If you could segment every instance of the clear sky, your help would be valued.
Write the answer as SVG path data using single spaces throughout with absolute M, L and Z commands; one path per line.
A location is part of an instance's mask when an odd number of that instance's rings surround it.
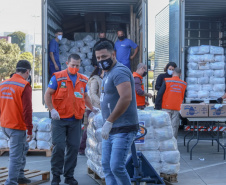
M 41 42 L 41 0 L 0 0 L 0 35 L 2 35 L 4 31 L 5 32 L 23 31 L 25 33 L 33 35 L 35 29 L 36 35 L 36 42 L 39 43 Z M 148 24 L 149 38 L 148 42 L 149 44 L 149 51 L 154 51 L 154 46 L 155 38 L 154 40 L 155 30 L 155 15 L 168 4 L 169 0 L 148 0 L 149 7 L 148 8 L 149 20 Z M 36 18 L 32 16 L 40 16 Z

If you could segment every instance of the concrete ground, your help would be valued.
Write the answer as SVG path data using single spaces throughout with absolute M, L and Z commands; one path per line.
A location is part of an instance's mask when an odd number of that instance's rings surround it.
M 220 147 L 220 152 L 217 152 L 217 145 L 215 141 L 213 146 L 211 146 L 211 141 L 200 141 L 199 143 L 193 151 L 193 160 L 190 160 L 190 156 L 188 152 L 187 154 L 186 148 L 183 144 L 183 137 L 186 133 L 180 129 L 178 139 L 178 147 L 181 154 L 181 159 L 180 161 L 181 165 L 180 170 L 178 174 L 178 183 L 175 183 L 175 185 L 226 185 L 226 160 L 223 160 L 223 151 Z M 46 171 L 50 171 L 50 157 L 45 157 L 44 152 L 43 154 L 37 153 L 36 154 L 30 153 L 27 157 L 27 162 L 26 169 L 34 170 L 34 169 Z M 74 174 L 80 185 L 95 185 L 98 184 L 87 175 L 86 156 L 78 156 L 78 163 Z M 48 113 L 41 103 L 41 91 L 33 91 L 33 107 L 34 115 L 39 117 L 48 116 Z M 0 157 L 0 166 L 2 167 L 8 165 L 8 153 L 6 153 Z M 43 185 L 49 185 L 52 183 L 48 182 Z M 194 141 L 190 143 L 191 147 L 194 143 Z M 39 180 L 39 178 L 34 178 L 34 180 Z M 62 176 L 62 185 L 64 180 Z

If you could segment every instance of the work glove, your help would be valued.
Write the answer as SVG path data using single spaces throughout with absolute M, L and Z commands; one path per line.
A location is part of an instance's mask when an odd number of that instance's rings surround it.
M 218 103 L 222 104 L 223 100 L 223 98 L 221 97 L 217 99 L 217 103 Z
M 54 109 L 53 109 L 49 112 L 51 112 L 51 118 L 54 120 L 60 120 L 60 116 L 58 112 Z
M 93 107 L 92 111 L 95 115 L 96 114 L 100 112 L 100 109 L 96 107 Z
M 102 130 L 101 134 L 103 139 L 107 140 L 109 138 L 109 134 L 112 128 L 113 125 L 114 124 L 108 121 L 106 121 L 103 126 L 102 129 Z

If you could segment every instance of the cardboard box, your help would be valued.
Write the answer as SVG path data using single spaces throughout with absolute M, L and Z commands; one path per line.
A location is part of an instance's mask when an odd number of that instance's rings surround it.
M 216 105 L 214 104 L 209 104 L 209 117 L 226 117 L 226 104 L 222 104 L 222 107 L 218 109 L 217 110 L 214 106 Z
M 180 112 L 182 117 L 208 117 L 209 113 L 208 115 L 209 109 L 209 105 L 207 104 L 182 104 L 181 106 L 181 110 Z

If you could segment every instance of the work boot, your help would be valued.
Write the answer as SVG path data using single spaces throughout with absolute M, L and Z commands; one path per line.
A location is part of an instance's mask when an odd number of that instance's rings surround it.
M 65 183 L 71 185 L 78 185 L 77 179 L 76 181 L 73 177 L 71 178 L 65 178 Z
M 60 176 L 53 175 L 53 179 L 52 180 L 51 185 L 59 185 L 60 181 L 61 183 Z
M 21 178 L 18 178 L 17 183 L 20 184 L 26 184 L 31 183 L 31 180 L 25 177 Z

